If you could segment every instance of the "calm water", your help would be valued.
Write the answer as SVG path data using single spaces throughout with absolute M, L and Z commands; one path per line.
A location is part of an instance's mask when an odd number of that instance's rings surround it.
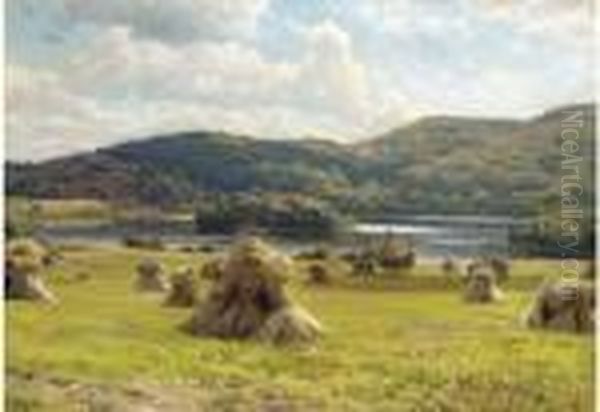
M 485 253 L 504 254 L 508 252 L 508 227 L 515 222 L 507 218 L 470 216 L 401 216 L 392 223 L 360 223 L 334 241 L 339 249 L 352 249 L 375 244 L 390 236 L 402 242 L 414 244 L 420 256 L 436 258 L 450 254 L 459 257 L 465 257 Z M 197 245 L 206 244 L 226 246 L 233 240 L 231 236 L 212 236 L 195 234 L 192 222 L 180 221 L 172 221 L 153 224 L 97 222 L 74 222 L 42 227 L 39 233 L 49 240 L 68 243 L 98 243 L 113 244 L 120 243 L 125 236 L 157 236 L 170 245 L 193 244 Z M 278 239 L 276 243 L 291 252 L 313 247 L 316 242 L 304 241 L 295 241 Z

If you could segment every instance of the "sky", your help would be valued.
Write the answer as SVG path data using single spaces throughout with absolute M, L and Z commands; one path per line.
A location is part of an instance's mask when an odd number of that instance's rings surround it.
M 12 160 L 41 160 L 158 134 L 198 129 L 226 131 L 270 138 L 294 138 L 317 137 L 352 142 L 371 137 L 426 115 L 493 116 L 527 118 L 555 106 L 592 100 L 593 0 L 123 0 L 6 0 L 7 41 L 6 52 L 7 157 Z

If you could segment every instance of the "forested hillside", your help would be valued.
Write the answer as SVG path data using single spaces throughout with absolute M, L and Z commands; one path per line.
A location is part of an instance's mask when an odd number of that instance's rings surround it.
M 272 194 L 294 193 L 325 201 L 339 211 L 364 217 L 403 213 L 448 213 L 529 214 L 552 208 L 558 201 L 561 172 L 561 122 L 564 109 L 584 111 L 585 127 L 579 140 L 586 200 L 593 191 L 592 171 L 593 137 L 595 113 L 593 104 L 555 109 L 531 120 L 487 119 L 451 117 L 430 117 L 352 146 L 314 140 L 266 140 L 224 133 L 192 132 L 156 137 L 35 164 L 9 164 L 7 168 L 7 190 L 9 194 L 37 198 L 88 198 L 115 201 L 132 201 L 166 207 L 197 202 L 213 195 Z M 517 202 L 513 194 L 525 190 L 535 193 L 527 202 Z M 520 176 L 533 171 L 537 179 L 526 181 Z

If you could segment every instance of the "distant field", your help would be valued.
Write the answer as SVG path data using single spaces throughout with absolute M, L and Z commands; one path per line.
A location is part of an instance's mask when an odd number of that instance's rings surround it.
M 39 200 L 34 202 L 39 211 L 39 216 L 42 220 L 47 221 L 74 220 L 81 220 L 92 219 L 96 220 L 109 219 L 112 214 L 110 205 L 102 201 L 82 199 L 78 200 Z
M 180 332 L 176 326 L 190 315 L 190 310 L 163 308 L 160 297 L 137 295 L 131 287 L 136 262 L 148 253 L 109 247 L 66 251 L 66 261 L 51 271 L 49 282 L 62 301 L 55 309 L 31 303 L 11 302 L 7 305 L 8 411 L 257 411 L 512 411 L 592 411 L 593 342 L 590 337 L 525 330 L 519 323 L 519 317 L 530 301 L 531 287 L 545 276 L 557 275 L 557 264 L 544 261 L 518 262 L 515 266 L 515 290 L 508 290 L 508 301 L 488 306 L 466 305 L 453 287 L 432 287 L 445 282 L 433 266 L 415 270 L 413 286 L 390 279 L 366 287 L 354 282 L 343 282 L 345 287 L 308 287 L 301 282 L 291 281 L 292 294 L 326 325 L 327 334 L 316 347 L 308 349 L 277 349 L 250 342 L 228 342 L 190 337 Z M 179 264 L 201 265 L 201 255 L 166 252 L 157 255 L 172 268 Z M 93 278 L 79 282 L 71 280 L 77 272 L 88 272 Z
M 23 198 L 14 197 L 7 200 L 9 214 L 12 210 L 15 214 L 23 215 L 28 214 L 34 218 L 37 222 L 44 222 L 49 223 L 71 221 L 100 221 L 124 219 L 131 219 L 149 217 L 154 218 L 187 219 L 191 219 L 191 214 L 189 211 L 183 212 L 164 213 L 152 208 L 135 206 L 116 206 L 104 201 L 89 199 L 47 199 L 27 200 Z

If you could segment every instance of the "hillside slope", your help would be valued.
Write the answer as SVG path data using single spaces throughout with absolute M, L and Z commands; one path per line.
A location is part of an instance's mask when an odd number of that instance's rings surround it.
M 430 117 L 355 145 L 342 145 L 330 142 L 311 140 L 265 140 L 223 133 L 193 132 L 156 137 L 35 164 L 7 165 L 7 192 L 11 194 L 33 197 L 69 198 L 92 198 L 116 201 L 128 200 L 163 205 L 192 202 L 198 195 L 207 193 L 290 192 L 328 199 L 346 209 L 379 214 L 406 212 L 439 213 L 513 213 L 516 207 L 525 214 L 554 196 L 561 179 L 561 122 L 565 110 L 581 110 L 584 114 L 585 126 L 580 139 L 580 153 L 583 157 L 582 172 L 587 193 L 593 192 L 592 165 L 595 106 L 589 104 L 556 109 L 528 121 L 450 117 Z M 516 202 L 512 193 L 519 190 L 535 192 L 527 204 Z M 531 182 L 521 179 L 525 171 L 536 176 Z

